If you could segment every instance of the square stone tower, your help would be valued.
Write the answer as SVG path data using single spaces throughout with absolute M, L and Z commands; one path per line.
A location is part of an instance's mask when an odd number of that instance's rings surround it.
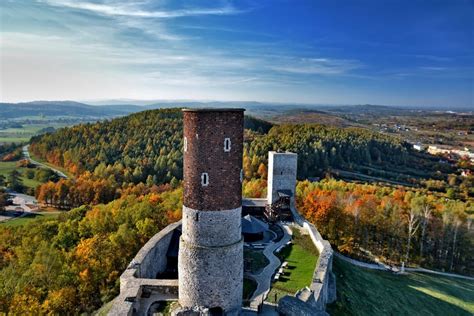
M 294 205 L 295 201 L 296 176 L 297 174 L 297 154 L 289 152 L 280 153 L 270 150 L 268 158 L 267 202 L 270 205 L 274 204 L 279 198 L 278 192 L 287 193 L 291 193 L 291 204 Z
M 184 190 L 182 224 L 182 235 L 180 241 L 178 260 L 179 300 L 182 311 L 197 311 L 197 313 L 224 313 L 228 315 L 239 315 L 242 304 L 243 278 L 243 240 L 241 234 L 242 188 L 243 125 L 244 121 L 243 109 L 184 109 L 183 113 L 184 117 Z

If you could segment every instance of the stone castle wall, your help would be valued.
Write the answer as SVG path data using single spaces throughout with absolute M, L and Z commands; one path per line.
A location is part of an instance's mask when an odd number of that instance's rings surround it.
M 312 282 L 309 288 L 312 294 L 308 298 L 307 302 L 318 310 L 325 310 L 326 304 L 334 302 L 336 299 L 336 292 L 335 277 L 332 271 L 333 253 L 332 247 L 328 241 L 324 240 L 314 225 L 306 222 L 303 225 L 309 234 L 314 244 L 317 248 L 319 252 L 319 258 L 313 274 Z
M 311 284 L 297 292 L 294 297 L 290 296 L 286 296 L 281 299 L 278 304 L 278 310 L 281 314 L 289 316 L 312 315 L 329 315 L 325 312 L 327 303 L 333 303 L 336 299 L 336 288 L 335 277 L 332 271 L 333 251 L 329 242 L 324 240 L 314 225 L 306 221 L 301 217 L 298 216 L 297 224 L 308 234 L 319 252 L 319 257 L 313 273 Z M 293 212 L 298 213 L 295 209 Z M 304 313 L 302 310 L 304 307 Z
M 174 231 L 181 226 L 181 221 L 169 225 L 154 236 L 143 246 L 120 277 L 120 293 L 118 297 L 114 299 L 112 308 L 107 314 L 112 316 L 119 315 L 136 315 L 147 311 L 150 304 L 157 300 L 178 299 L 178 280 L 156 279 L 157 274 L 165 271 L 167 263 L 167 258 L 166 254 Z M 142 299 L 143 293 L 147 293 L 147 296 L 152 296 L 151 300 Z

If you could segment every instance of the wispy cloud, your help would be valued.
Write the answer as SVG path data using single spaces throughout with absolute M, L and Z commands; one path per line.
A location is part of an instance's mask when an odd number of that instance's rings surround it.
M 436 62 L 450 62 L 454 59 L 449 57 L 431 55 L 417 54 L 402 54 L 402 56 L 405 56 L 412 57 L 424 60 L 428 60 Z
M 449 69 L 447 67 L 431 66 L 423 66 L 418 68 L 422 70 L 433 71 L 444 71 Z
M 151 37 L 159 40 L 168 41 L 179 41 L 183 40 L 192 39 L 188 36 L 185 36 L 169 31 L 165 24 L 160 21 L 153 20 L 133 17 L 117 17 L 117 23 L 121 26 L 128 29 L 133 30 L 140 30 L 145 34 Z
M 135 3 L 126 2 L 114 3 L 96 3 L 85 1 L 55 0 L 39 0 L 42 2 L 55 6 L 84 10 L 104 15 L 113 16 L 122 16 L 148 18 L 159 18 L 163 19 L 209 15 L 229 15 L 241 13 L 242 11 L 237 9 L 230 4 L 221 7 L 211 8 L 197 8 L 173 10 L 148 10 L 141 8 L 141 6 Z
M 417 44 L 424 41 L 408 42 L 394 39 L 394 43 L 384 43 L 384 29 L 371 30 L 366 35 L 362 26 L 353 34 L 344 23 L 337 23 L 340 7 L 332 19 L 318 19 L 320 13 L 303 5 L 296 6 L 290 1 L 178 0 L 0 0 L 0 18 L 2 22 L 0 37 L 1 88 L 5 99 L 44 98 L 98 98 L 109 97 L 148 98 L 203 98 L 246 99 L 257 98 L 280 101 L 295 98 L 299 100 L 320 100 L 324 94 L 330 101 L 334 96 L 352 100 L 363 99 L 364 90 L 372 97 L 377 89 L 388 95 L 394 95 L 392 83 L 408 91 L 423 81 L 430 97 L 435 89 L 450 89 L 458 82 L 457 91 L 472 91 L 473 60 L 469 50 L 464 49 L 453 51 L 453 45 L 442 45 L 445 41 L 428 41 L 436 44 L 436 49 Z M 392 35 L 405 34 L 403 25 L 399 25 Z M 459 39 L 454 47 L 468 47 Z M 353 89 L 349 98 L 346 87 Z M 429 29 L 427 35 L 434 33 Z
M 298 74 L 305 74 L 312 75 L 316 74 L 321 75 L 338 75 L 347 73 L 362 66 L 360 62 L 356 60 L 333 59 L 329 58 L 304 58 L 298 59 L 292 58 L 287 61 L 281 59 L 279 64 L 270 66 L 270 69 L 277 71 Z

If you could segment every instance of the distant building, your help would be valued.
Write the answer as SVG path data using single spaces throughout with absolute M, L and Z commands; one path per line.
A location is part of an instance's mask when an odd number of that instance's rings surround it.
M 418 144 L 414 144 L 413 147 L 414 149 L 418 151 L 422 151 L 426 150 L 427 147 L 426 146 L 421 144 L 422 143 L 416 143 Z
M 457 160 L 461 158 L 467 157 L 471 162 L 474 162 L 474 153 L 471 152 L 465 148 L 464 149 L 464 150 L 459 149 L 445 148 L 447 147 L 442 148 L 435 146 L 428 146 L 428 151 L 430 154 L 437 155 L 441 154 L 444 155 L 446 154 L 451 156 L 450 158 L 453 160 Z
M 474 173 L 470 170 L 466 169 L 467 170 L 462 170 L 461 175 L 461 176 L 466 177 L 474 175 L 472 174 Z
M 431 145 L 429 146 L 428 147 L 428 152 L 433 155 L 443 154 L 447 154 L 451 152 L 450 151 L 449 149 L 441 148 L 436 147 L 438 146 L 433 146 Z

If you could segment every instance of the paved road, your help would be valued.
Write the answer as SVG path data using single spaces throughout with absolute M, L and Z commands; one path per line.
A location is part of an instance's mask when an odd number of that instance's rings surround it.
M 253 274 L 249 275 L 257 282 L 257 287 L 251 299 L 250 307 L 255 309 L 264 301 L 270 290 L 272 276 L 276 270 L 281 264 L 280 260 L 274 255 L 274 251 L 279 247 L 285 244 L 291 240 L 291 231 L 288 226 L 284 225 L 283 228 L 284 233 L 284 237 L 277 243 L 272 242 L 263 250 L 263 254 L 268 258 L 269 264 L 258 274 Z
M 56 169 L 42 163 L 36 161 L 31 158 L 28 150 L 29 146 L 30 145 L 24 145 L 22 149 L 24 158 L 29 160 L 32 164 L 46 168 L 50 169 L 51 170 L 56 173 L 59 177 L 65 178 L 67 179 L 68 177 L 62 172 Z

